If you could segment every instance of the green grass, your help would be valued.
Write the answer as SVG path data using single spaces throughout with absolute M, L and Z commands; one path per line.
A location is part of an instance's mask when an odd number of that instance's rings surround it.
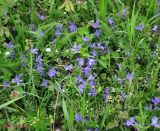
M 132 130 L 149 131 L 156 131 L 160 130 L 157 126 L 151 126 L 153 116 L 160 117 L 160 102 L 156 105 L 150 100 L 155 97 L 160 98 L 160 72 L 159 57 L 160 35 L 160 14 L 158 14 L 160 7 L 157 0 L 100 0 L 96 1 L 90 0 L 73 1 L 69 0 L 41 0 L 20 1 L 16 0 L 1 0 L 0 3 L 0 96 L 0 130 L 5 130 L 6 123 L 11 126 L 7 130 L 20 130 L 18 126 L 24 125 L 27 130 L 55 130 L 58 128 L 61 130 L 78 131 L 90 129 L 94 131 L 98 129 L 101 131 L 128 131 Z M 18 86 L 13 80 L 17 74 L 23 74 L 20 79 L 24 81 Z M 127 127 L 125 122 L 134 116 L 136 123 Z M 52 67 L 57 71 L 55 77 L 49 77 L 48 72 Z M 75 32 L 70 32 L 70 22 L 75 22 L 77 28 Z M 37 55 L 30 52 L 30 48 L 38 49 L 38 54 L 41 59 L 37 59 Z M 82 58 L 85 62 L 84 66 L 80 65 L 76 58 Z M 96 92 L 96 96 L 90 96 L 89 94 L 93 87 Z M 71 63 L 73 67 L 70 72 L 64 68 Z M 75 54 L 73 50 L 76 44 L 81 48 Z M 94 32 L 99 29 L 101 33 L 99 37 L 95 37 Z M 95 29 L 93 26 L 97 19 L 99 22 L 99 27 Z M 135 28 L 140 25 L 144 25 L 144 27 L 140 32 Z M 90 70 L 87 76 L 83 73 L 87 66 Z M 11 40 L 14 46 L 7 48 L 6 46 Z M 43 80 L 48 80 L 47 88 L 42 84 Z M 82 37 L 87 36 L 90 40 L 85 43 Z M 133 75 L 128 81 L 126 77 L 129 72 Z M 79 74 L 84 80 L 76 81 Z M 9 82 L 9 84 L 4 90 L 4 82 Z M 104 93 L 107 86 L 110 93 Z M 93 51 L 97 51 L 97 56 L 93 56 Z M 112 18 L 113 24 L 108 23 L 110 18 Z M 152 105 L 152 110 L 145 108 Z M 155 31 L 152 30 L 154 26 L 158 26 Z M 125 93 L 126 97 L 124 99 L 121 93 Z M 50 47 L 51 53 L 45 50 Z M 116 65 L 121 63 L 121 69 Z M 58 25 L 62 25 L 62 29 L 59 29 Z M 95 63 L 89 60 L 95 59 Z M 79 115 L 79 121 L 75 117 Z M 95 78 L 91 78 L 91 73 Z M 94 42 L 96 45 L 91 47 Z M 23 55 L 27 56 L 22 59 Z M 57 37 L 56 34 L 60 33 Z

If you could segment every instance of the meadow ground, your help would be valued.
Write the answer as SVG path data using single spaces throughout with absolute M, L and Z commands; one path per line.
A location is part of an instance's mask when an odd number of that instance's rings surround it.
M 56 130 L 71 131 L 160 131 L 160 48 L 160 0 L 0 0 L 0 130 L 8 130 L 12 131 L 21 130 L 52 131 Z

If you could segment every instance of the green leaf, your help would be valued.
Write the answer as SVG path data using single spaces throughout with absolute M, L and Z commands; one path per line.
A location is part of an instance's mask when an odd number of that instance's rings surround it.
M 69 114 L 67 109 L 65 100 L 63 98 L 62 105 L 62 106 L 64 114 L 64 118 L 66 119 L 68 126 L 69 129 L 72 130 L 73 130 L 73 126 L 71 121 L 70 120 Z
M 100 65 L 108 70 L 106 63 L 99 59 L 97 59 L 97 60 Z
M 9 8 L 13 7 L 15 4 L 17 0 L 0 0 L 0 16 L 1 16 L 6 12 L 7 13 Z
M 22 97 L 17 98 L 9 101 L 1 105 L 0 106 L 0 111 L 3 107 L 4 108 L 13 103 L 16 101 L 20 100 L 22 98 L 26 96 L 22 96 Z

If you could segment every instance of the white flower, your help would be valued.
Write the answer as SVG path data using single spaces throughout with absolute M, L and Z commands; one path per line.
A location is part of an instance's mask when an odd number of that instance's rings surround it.
M 46 52 L 51 52 L 51 49 L 50 48 L 46 48 Z
M 6 57 L 7 56 L 10 55 L 10 52 L 5 52 Z
M 69 50 L 66 50 L 66 52 L 69 52 Z

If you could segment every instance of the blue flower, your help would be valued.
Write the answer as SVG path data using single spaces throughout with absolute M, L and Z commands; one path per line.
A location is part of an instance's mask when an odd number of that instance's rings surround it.
M 40 14 L 38 11 L 37 15 L 38 19 L 42 20 L 43 22 L 45 20 L 45 16 L 41 15 Z
M 103 100 L 106 101 L 107 97 L 108 95 L 109 97 L 110 91 L 109 87 L 106 87 L 104 93 Z
M 158 122 L 158 117 L 154 116 L 152 119 L 151 127 L 152 126 L 159 128 L 160 128 L 160 124 Z
M 95 48 L 96 46 L 96 44 L 95 43 L 91 43 L 90 46 L 90 48 Z
M 94 65 L 95 65 L 96 61 L 96 60 L 92 58 L 88 58 L 87 66 L 88 65 L 90 67 Z
M 74 68 L 73 67 L 71 63 L 70 65 L 68 65 L 64 67 L 66 71 L 70 71 Z
M 77 80 L 78 85 L 79 84 L 81 83 L 85 83 L 85 82 L 79 74 L 76 78 Z
M 83 93 L 83 89 L 86 87 L 85 84 L 85 83 L 78 85 L 81 95 Z
M 83 36 L 82 38 L 84 42 L 88 42 L 89 40 L 90 39 L 86 36 Z
M 94 27 L 92 28 L 99 28 L 99 21 L 97 19 L 96 22 L 94 22 L 92 26 Z
M 55 77 L 57 73 L 55 69 L 53 68 L 49 70 L 48 75 L 50 78 L 53 77 Z
M 158 26 L 156 24 L 152 29 L 152 31 L 157 31 Z
M 117 65 L 120 71 L 122 69 L 122 65 L 121 64 L 117 64 Z
M 84 66 L 85 60 L 81 58 L 77 58 L 77 62 L 78 61 L 80 66 Z
M 30 53 L 34 54 L 38 54 L 38 51 L 37 53 L 38 49 L 32 48 L 30 50 Z
M 9 57 L 11 58 L 9 59 L 13 59 L 15 55 L 15 53 L 13 49 L 12 51 Z
M 36 68 L 38 72 L 41 76 L 44 76 L 45 74 L 45 70 L 42 65 L 37 65 L 39 64 L 35 65 L 38 66 Z
M 94 33 L 96 37 L 99 37 L 101 35 L 101 31 L 98 29 L 96 29 L 96 31 Z
M 96 96 L 96 89 L 94 88 L 90 88 L 90 89 L 89 93 L 86 93 L 90 96 Z
M 61 25 L 57 25 L 55 28 L 55 35 L 56 37 L 61 35 L 61 31 L 63 26 Z
M 126 121 L 126 124 L 129 128 L 129 126 L 133 126 L 135 123 L 135 119 L 136 118 L 132 117 L 130 119 Z
M 75 114 L 75 118 L 76 122 L 81 122 L 82 120 L 82 116 L 77 114 Z
M 130 80 L 128 81 L 132 80 L 132 76 L 133 77 L 132 73 L 128 72 L 126 78 L 126 80 Z
M 97 51 L 93 50 L 92 53 L 92 54 L 95 58 L 98 54 Z
M 141 31 L 143 30 L 144 26 L 145 25 L 137 25 L 139 26 L 135 27 L 136 30 Z
M 77 28 L 75 22 L 71 22 L 69 27 L 70 31 L 71 32 L 75 32 Z
M 16 83 L 18 87 L 22 82 L 22 80 L 20 79 L 22 75 L 23 74 L 18 74 L 20 75 L 16 75 L 14 79 L 12 79 L 12 83 Z
M 6 44 L 6 48 L 12 48 L 13 46 L 12 41 L 10 41 L 10 42 Z
M 106 94 L 110 94 L 110 90 L 109 87 L 106 87 L 104 93 Z
M 92 74 L 90 74 L 88 78 L 88 81 L 94 81 L 95 79 L 94 75 Z
M 36 55 L 36 59 L 35 60 L 38 64 L 42 65 L 43 60 L 40 55 Z
M 124 17 L 126 15 L 127 9 L 126 8 L 122 10 L 122 16 Z
M 109 17 L 108 22 L 111 26 L 112 24 L 113 26 L 114 22 L 112 18 L 110 18 Z
M 124 101 L 126 98 L 126 94 L 124 93 L 122 93 L 121 96 L 122 101 Z
M 156 97 L 152 98 L 151 100 L 156 107 L 160 102 L 160 98 Z
M 4 81 L 3 84 L 3 89 L 5 89 L 10 86 L 9 82 L 8 81 Z
M 89 72 L 90 74 L 91 69 L 88 65 L 87 67 L 82 68 L 82 70 L 85 76 L 88 76 Z
M 75 53 L 77 53 L 80 49 L 80 45 L 74 45 L 71 50 Z
M 48 88 L 48 84 L 49 80 L 43 80 L 41 86 L 43 86 L 47 88 Z

